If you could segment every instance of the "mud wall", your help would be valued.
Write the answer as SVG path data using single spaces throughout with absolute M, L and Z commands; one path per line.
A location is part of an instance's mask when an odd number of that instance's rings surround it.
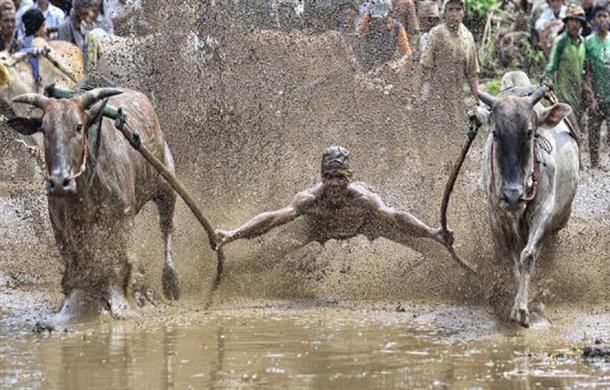
M 367 182 L 393 206 L 410 211 L 432 226 L 438 226 L 440 201 L 447 176 L 465 138 L 465 122 L 451 123 L 434 120 L 456 102 L 434 107 L 414 104 L 416 67 L 400 73 L 388 67 L 374 74 L 362 74 L 354 62 L 350 39 L 333 32 L 312 35 L 301 31 L 283 32 L 259 29 L 233 2 L 144 1 L 148 28 L 161 32 L 132 42 L 127 55 L 115 55 L 99 67 L 122 86 L 141 90 L 152 98 L 176 160 L 177 171 L 215 226 L 233 227 L 259 212 L 284 206 L 296 192 L 314 184 L 319 176 L 319 157 L 326 146 L 339 143 L 350 149 L 355 178 Z M 487 212 L 480 175 L 484 133 L 475 143 L 458 182 L 450 205 L 449 222 L 455 231 L 457 251 L 484 270 L 481 280 L 470 279 L 455 265 L 441 246 L 417 239 L 408 247 L 382 239 L 370 243 L 364 236 L 339 242 L 301 244 L 307 228 L 301 220 L 276 230 L 256 240 L 237 242 L 226 248 L 226 274 L 219 297 L 248 296 L 270 298 L 319 298 L 448 301 L 481 301 L 507 288 L 507 263 L 493 258 L 487 224 Z M 610 249 L 607 191 L 610 176 L 585 177 L 585 186 L 581 188 L 570 225 L 548 244 L 534 279 L 532 296 L 548 302 L 606 302 L 610 297 L 607 253 Z M 215 273 L 215 258 L 199 225 L 181 202 L 177 210 L 174 250 L 184 290 L 198 300 L 207 290 Z M 155 207 L 148 207 L 139 218 L 132 256 L 154 285 L 159 285 L 162 257 L 160 238 Z M 61 267 L 51 248 L 27 256 L 40 259 L 40 263 L 53 265 L 23 268 L 18 261 L 23 254 L 2 243 L 12 255 L 3 260 L 4 273 L 56 274 Z M 37 247 L 52 246 L 49 229 L 37 229 Z M 41 221 L 24 221 L 12 217 L 6 231 L 14 231 L 13 226 L 33 226 Z M 20 202 L 37 197 L 36 185 L 26 197 L 17 197 Z M 590 192 L 599 195 L 592 202 Z M 2 180 L 12 182 L 5 173 Z M 25 167 L 33 161 L 21 161 Z

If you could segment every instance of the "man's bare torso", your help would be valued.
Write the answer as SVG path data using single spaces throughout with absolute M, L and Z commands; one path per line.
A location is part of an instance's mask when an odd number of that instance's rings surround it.
M 329 239 L 343 239 L 353 237 L 364 232 L 364 226 L 373 219 L 372 209 L 367 195 L 371 193 L 364 183 L 357 182 L 349 184 L 349 193 L 338 202 L 333 202 L 324 194 L 321 184 L 302 192 L 303 196 L 303 201 L 298 204 L 299 210 L 306 218 L 312 227 L 318 239 L 323 241 Z

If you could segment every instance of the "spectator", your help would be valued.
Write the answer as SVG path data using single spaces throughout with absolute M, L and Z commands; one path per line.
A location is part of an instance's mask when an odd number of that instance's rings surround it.
M 358 15 L 358 0 L 339 0 L 336 5 L 335 11 L 333 13 L 335 20 L 333 24 L 335 25 L 337 30 L 343 33 L 354 33 L 354 26 L 356 18 Z
M 39 9 L 32 7 L 23 14 L 22 18 L 22 22 L 25 29 L 25 33 L 23 37 L 17 40 L 17 49 L 20 51 L 26 51 L 33 47 L 33 40 L 37 38 L 45 39 L 46 37 L 45 18 L 43 14 Z M 28 56 L 27 61 L 31 68 L 32 76 L 36 83 L 40 82 L 39 75 L 39 67 L 38 58 L 35 56 Z
M 73 7 L 71 13 L 60 26 L 58 32 L 58 39 L 70 42 L 79 47 L 83 53 L 86 60 L 88 51 L 87 32 L 95 27 L 95 23 L 99 10 L 99 5 L 96 0 L 73 0 Z
M 46 27 L 47 31 L 56 31 L 65 18 L 64 12 L 59 8 L 49 2 L 49 0 L 36 0 L 33 5 L 28 8 L 23 8 L 18 11 L 16 17 L 16 24 L 17 38 L 22 39 L 25 35 L 25 30 L 22 22 L 22 18 L 26 11 L 32 8 L 36 8 L 42 12 L 45 18 Z
M 405 28 L 409 37 L 411 46 L 416 48 L 419 39 L 420 27 L 415 4 L 413 0 L 394 0 L 391 14 L 393 18 L 403 25 Z
M 32 42 L 34 38 L 46 38 L 46 21 L 43 12 L 34 7 L 25 12 L 22 17 L 22 24 L 24 28 L 24 37 L 17 39 L 17 49 L 20 50 L 27 49 L 32 47 Z
M 111 35 L 114 35 L 114 25 L 112 17 L 112 1 L 108 0 L 93 0 L 96 2 L 98 9 L 98 15 L 96 19 L 96 26 L 102 29 Z
M 421 94 L 425 101 L 429 97 L 432 80 L 434 77 L 437 91 L 443 91 L 444 100 L 449 102 L 455 99 L 459 100 L 463 103 L 463 98 L 462 94 L 464 81 L 468 82 L 472 94 L 476 97 L 478 90 L 478 77 L 479 67 L 476 48 L 472 34 L 462 23 L 464 16 L 464 0 L 444 0 L 444 23 L 431 29 L 426 48 L 422 55 L 420 62 L 424 70 L 424 82 Z M 446 98 L 448 93 L 452 98 Z
M 294 4 L 287 2 L 283 2 L 278 5 L 276 13 L 277 13 L 276 22 L 277 20 L 278 29 L 285 31 L 290 31 L 298 29 L 302 27 L 301 18 L 297 15 Z
M 33 4 L 33 0 L 13 0 L 14 5 L 17 13 L 18 13 L 22 10 L 26 10 L 32 6 Z
M 573 111 L 569 118 L 570 122 L 578 133 L 580 133 L 579 129 L 578 122 L 582 117 L 582 108 L 583 76 L 585 56 L 585 49 L 584 40 L 580 33 L 580 29 L 587 23 L 583 9 L 579 6 L 575 4 L 569 4 L 564 21 L 566 26 L 565 31 L 558 36 L 554 41 L 551 50 L 549 61 L 545 69 L 545 73 L 546 77 L 553 78 L 556 94 L 559 100 L 570 105 Z M 581 134 L 575 134 L 579 137 Z
M 421 33 L 418 46 L 419 52 L 422 53 L 424 52 L 430 35 L 430 31 L 439 23 L 439 9 L 438 2 L 434 0 L 425 0 L 419 3 L 419 21 L 421 29 Z
M 72 5 L 72 0 L 52 0 L 52 3 L 63 11 L 65 15 L 69 15 L 71 11 Z
M 555 38 L 563 28 L 564 25 L 562 20 L 565 16 L 566 11 L 566 7 L 563 3 L 563 0 L 547 0 L 549 7 L 543 11 L 543 12 L 537 20 L 535 24 L 535 28 L 538 33 L 538 40 L 546 56 L 548 57 L 550 48 Z
M 398 53 L 401 65 L 406 64 L 405 60 L 413 53 L 409 42 L 407 33 L 402 24 L 390 17 L 391 3 L 385 0 L 373 0 L 363 4 L 360 9 L 360 13 L 356 28 L 356 32 L 359 39 L 358 56 L 360 64 L 366 72 L 378 66 L 396 59 Z
M 596 8 L 594 5 L 594 0 L 581 0 L 581 6 L 585 12 L 585 16 L 587 23 L 583 28 L 581 32 L 582 36 L 586 37 L 590 35 L 592 31 L 592 24 L 594 24 L 594 12 Z
M 597 6 L 594 10 L 594 20 L 597 27 L 595 33 L 586 38 L 585 43 L 586 54 L 585 67 L 586 71 L 585 76 L 585 101 L 589 108 L 590 121 L 589 128 L 589 146 L 591 167 L 596 168 L 599 164 L 599 149 L 601 126 L 605 119 L 607 124 L 610 117 L 610 38 L 608 32 L 610 25 L 610 12 L 607 8 Z
M 14 52 L 15 48 L 15 11 L 15 4 L 10 0 L 0 0 L 0 51 L 6 50 L 10 53 Z

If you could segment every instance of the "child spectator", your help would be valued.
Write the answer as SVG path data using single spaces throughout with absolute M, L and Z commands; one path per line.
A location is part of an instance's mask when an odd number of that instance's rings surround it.
M 610 38 L 608 32 L 610 25 L 610 13 L 607 8 L 597 6 L 594 11 L 594 20 L 597 28 L 594 33 L 588 37 L 585 42 L 586 55 L 585 66 L 586 71 L 585 76 L 585 101 L 589 108 L 590 121 L 589 126 L 589 146 L 591 167 L 596 168 L 599 164 L 599 153 L 600 133 L 602 122 L 610 118 Z
M 49 2 L 49 0 L 36 0 L 33 5 L 27 8 L 21 8 L 16 15 L 16 22 L 17 40 L 22 39 L 25 35 L 25 30 L 22 21 L 23 16 L 30 8 L 35 8 L 41 11 L 45 18 L 46 27 L 48 31 L 56 31 L 65 18 L 64 12 L 59 8 Z
M 24 28 L 24 36 L 17 41 L 17 49 L 20 50 L 27 49 L 32 47 L 32 42 L 34 38 L 46 38 L 46 20 L 44 15 L 38 8 L 31 8 L 25 12 L 22 17 L 22 24 Z

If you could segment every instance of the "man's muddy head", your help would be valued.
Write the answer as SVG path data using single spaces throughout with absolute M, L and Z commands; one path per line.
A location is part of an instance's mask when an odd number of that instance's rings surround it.
M 335 171 L 347 177 L 351 177 L 352 172 L 349 166 L 349 162 L 348 160 L 350 152 L 345 148 L 341 146 L 329 146 L 324 152 L 322 156 L 321 167 L 321 175 L 323 176 L 325 172 L 330 171 Z
M 325 196 L 333 202 L 339 202 L 346 193 L 351 179 L 352 173 L 349 167 L 348 159 L 350 152 L 346 149 L 340 146 L 331 146 L 326 149 L 323 154 L 322 159 L 321 173 Z

